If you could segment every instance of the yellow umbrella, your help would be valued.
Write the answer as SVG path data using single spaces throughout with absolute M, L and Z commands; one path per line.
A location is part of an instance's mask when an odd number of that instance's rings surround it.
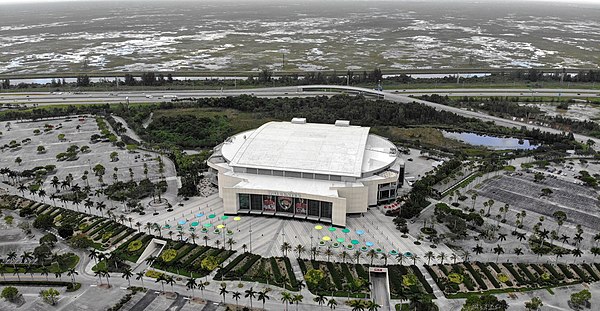
M 328 236 L 325 236 L 321 239 L 325 241 L 329 241 L 332 239 Z
M 241 219 L 241 217 L 234 217 L 233 220 L 236 221 L 240 221 Z
M 219 229 L 222 229 L 226 226 L 222 224 L 218 224 L 220 225 L 217 225 L 218 230 Z
M 320 225 L 316 225 L 314 228 L 317 230 L 321 230 L 324 228 Z

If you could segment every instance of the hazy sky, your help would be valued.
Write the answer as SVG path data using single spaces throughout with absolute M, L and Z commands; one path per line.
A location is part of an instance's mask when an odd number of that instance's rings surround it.
M 25 3 L 48 2 L 62 2 L 71 1 L 78 2 L 91 1 L 89 0 L 0 0 L 0 4 L 7 3 Z M 569 3 L 591 3 L 600 4 L 600 0 L 522 0 L 525 1 L 543 1 Z M 497 3 L 499 0 L 439 0 L 440 2 L 455 1 L 466 1 L 479 2 L 492 1 Z M 297 2 L 302 2 L 308 0 L 284 0 L 282 1 Z M 116 1 L 114 0 L 92 0 L 95 1 Z M 122 1 L 140 1 L 138 0 L 119 0 Z M 184 0 L 187 1 L 203 1 L 201 0 Z M 370 1 L 368 0 L 352 0 L 355 1 Z M 159 0 L 144 0 L 147 1 L 161 1 Z M 252 0 L 238 0 L 241 1 L 254 1 Z M 394 0 L 383 0 L 386 1 L 396 1 Z M 399 1 L 408 1 L 406 0 L 396 0 Z M 434 0 L 426 0 L 429 1 L 436 1 Z M 414 0 L 407 0 L 410 1 L 416 1 Z M 310 1 L 316 1 L 312 0 Z

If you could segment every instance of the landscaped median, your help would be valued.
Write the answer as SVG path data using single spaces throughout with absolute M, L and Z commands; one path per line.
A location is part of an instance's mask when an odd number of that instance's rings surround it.
M 62 287 L 66 287 L 66 292 L 72 292 L 76 291 L 81 288 L 81 283 L 75 282 L 75 283 L 63 281 L 36 281 L 32 280 L 12 281 L 8 281 L 0 280 L 0 286 L 37 286 Z
M 521 291 L 525 291 L 569 285 L 600 280 L 600 264 L 563 264 L 505 263 L 499 264 L 492 262 L 485 263 L 479 262 L 465 262 L 461 263 L 428 266 L 424 266 L 431 275 L 440 289 L 445 293 L 448 298 L 464 298 L 474 294 L 488 293 L 492 294 Z
M 289 290 L 296 291 L 300 289 L 288 257 L 275 257 L 265 258 L 258 255 L 245 252 L 229 262 L 226 266 L 219 270 L 215 276 L 214 280 L 237 280 L 258 282 L 277 286 L 285 288 Z

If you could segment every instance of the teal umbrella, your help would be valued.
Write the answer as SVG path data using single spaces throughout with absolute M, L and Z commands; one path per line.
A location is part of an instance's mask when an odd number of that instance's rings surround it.
M 208 223 L 204 224 L 205 229 L 206 228 L 208 228 L 212 227 L 212 224 L 211 223 Z
M 334 227 L 330 227 L 327 229 L 331 232 L 337 231 L 336 230 L 336 228 Z
M 337 242 L 342 243 L 346 240 L 343 238 L 337 238 Z
M 195 221 L 190 224 L 192 225 L 190 226 L 195 227 L 199 225 L 199 222 Z
M 211 219 L 212 219 L 216 217 L 216 215 L 215 214 L 211 214 L 207 217 Z
M 351 244 L 356 245 L 360 243 L 358 240 L 351 240 Z
M 167 224 L 163 227 L 166 229 L 170 229 L 172 227 L 168 224 Z
M 224 215 L 221 217 L 221 220 L 227 220 L 229 217 L 230 216 Z
M 345 228 L 341 230 L 343 231 L 342 232 L 346 234 L 350 232 L 350 230 L 346 228 Z
M 193 232 L 195 231 L 195 228 L 194 227 L 190 227 L 189 230 Z

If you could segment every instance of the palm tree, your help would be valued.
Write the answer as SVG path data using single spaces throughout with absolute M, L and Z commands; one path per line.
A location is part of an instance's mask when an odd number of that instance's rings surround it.
M 504 249 L 499 245 L 497 245 L 494 249 L 493 247 L 493 252 L 498 255 L 497 256 L 496 263 L 498 262 L 499 256 L 499 255 L 504 253 Z
M 352 311 L 364 311 L 364 306 L 362 301 L 360 300 L 352 300 L 348 302 L 349 306 L 352 307 Z
M 288 242 L 284 242 L 281 246 L 281 248 L 280 248 L 282 252 L 284 257 L 288 257 L 287 256 L 288 251 L 292 249 L 292 247 Z
M 100 282 L 100 285 L 103 285 L 102 279 L 103 273 L 103 271 L 99 269 L 95 270 L 97 271 L 94 271 L 94 275 L 99 278 Z
M 332 310 L 336 308 L 337 304 L 337 301 L 332 298 L 327 301 L 327 304 Z
M 471 250 L 476 254 L 478 255 L 482 253 L 483 253 L 484 250 L 482 246 L 478 244 Z
M 130 280 L 130 278 L 134 275 L 131 268 L 128 267 L 124 269 L 122 274 L 122 278 L 125 278 L 128 282 L 128 287 L 131 287 Z
M 203 282 L 201 282 L 197 285 L 197 289 L 198 287 L 201 291 L 202 298 L 203 296 L 204 298 L 203 294 L 203 290 L 206 288 L 206 284 Z
M 403 265 L 403 261 L 405 258 L 404 254 L 403 253 L 399 253 L 396 257 L 396 258 L 400 264 L 401 267 Z
M 78 273 L 75 269 L 76 268 L 71 268 L 67 270 L 67 276 L 70 276 L 73 284 L 74 286 L 75 280 L 75 276 L 79 274 Z
M 150 233 L 152 229 L 153 225 L 152 227 L 152 223 L 148 222 L 147 222 L 144 227 L 147 231 L 148 229 L 148 235 L 152 234 Z
M 292 302 L 296 304 L 296 311 L 298 311 L 298 304 L 303 301 L 304 296 L 300 294 L 297 294 L 292 297 Z
M 96 210 L 98 210 L 101 214 L 102 218 L 103 216 L 103 211 L 106 207 L 106 204 L 103 202 L 96 202 Z
M 389 258 L 388 254 L 384 253 L 382 253 L 380 257 L 380 259 L 384 260 L 384 266 L 387 266 L 388 256 Z
M 243 253 L 246 253 L 247 251 L 248 246 L 245 244 L 242 245 Z
M 140 223 L 139 221 L 135 223 L 136 228 L 137 226 L 138 232 L 139 234 L 141 231 L 141 229 L 142 223 Z
M 370 249 L 367 254 L 368 257 L 370 257 L 370 264 L 372 267 L 374 258 L 375 257 L 377 256 L 377 252 L 373 249 Z
M 198 236 L 195 232 L 191 232 L 190 234 L 190 238 L 193 240 L 193 244 L 197 244 L 195 242 L 195 238 L 199 237 Z M 230 249 L 231 251 L 231 247 L 230 245 Z M 232 240 L 231 238 L 230 240 Z
M 295 250 L 297 253 L 298 258 L 301 258 L 301 253 L 302 255 L 305 251 L 305 247 L 301 244 L 298 244 L 295 248 Z
M 24 251 L 22 255 L 21 256 L 21 263 L 28 263 L 30 265 L 31 262 L 34 258 L 33 253 L 28 251 Z
M 375 302 L 376 301 L 370 300 L 366 302 L 366 307 L 368 311 L 376 311 L 380 309 L 382 307 Z
M 141 271 L 136 273 L 136 280 L 140 280 L 142 284 L 142 287 L 144 287 L 143 280 L 144 275 L 144 271 Z
M 346 263 L 346 259 L 350 256 L 348 252 L 344 250 L 344 251 L 341 252 L 340 255 L 341 258 L 344 263 Z
M 498 238 L 499 236 L 498 240 L 501 241 L 505 241 L 507 236 L 507 234 L 502 233 L 498 233 Z
M 316 258 L 320 253 L 319 249 L 316 247 L 312 247 L 310 251 L 312 256 L 312 260 L 316 260 Z
M 38 196 L 43 199 L 42 200 L 44 203 L 45 201 L 45 199 L 44 199 L 47 193 L 46 192 L 44 189 L 40 189 L 38 192 Z
M 17 188 L 17 190 L 21 192 L 22 194 L 22 196 L 24 196 L 24 192 L 28 189 L 27 188 L 24 184 L 20 184 Z
M 443 263 L 446 257 L 446 254 L 444 252 L 440 252 L 440 253 L 437 257 L 439 260 L 440 258 L 440 264 L 444 265 L 443 264 Z
M 330 256 L 334 254 L 332 250 L 331 251 L 331 247 L 328 247 L 325 251 L 324 253 L 327 257 L 327 261 L 330 261 Z
M 191 290 L 192 292 L 192 300 L 194 297 L 194 289 L 198 287 L 198 285 L 195 278 L 191 277 L 187 279 L 186 285 L 187 289 Z M 237 300 L 236 301 L 237 303 Z
M 207 235 L 204 235 L 202 239 L 205 241 L 205 245 L 207 248 L 208 244 L 207 246 L 209 238 Z
M 239 305 L 238 302 L 241 296 L 241 293 L 237 291 L 233 292 L 232 293 L 232 298 L 235 299 L 236 303 L 236 310 L 237 310 Z
M 226 243 L 229 245 L 230 250 L 232 250 L 232 246 L 236 244 L 237 243 L 233 238 L 229 238 Z M 195 242 L 194 243 L 195 245 Z
M 167 275 L 165 278 L 165 283 L 169 284 L 171 286 L 172 290 L 173 293 L 174 291 L 174 287 L 173 289 L 175 282 L 176 284 L 176 281 L 174 277 L 170 275 Z
M 97 261 L 99 253 L 96 249 L 92 248 L 93 249 L 90 249 L 88 256 L 89 258 L 94 260 L 96 266 L 98 263 Z
M 245 292 L 245 293 L 244 297 L 249 298 L 250 302 L 250 307 L 252 310 L 252 302 L 254 297 L 255 299 L 257 292 L 253 290 L 253 287 L 250 287 L 250 289 L 247 289 Z M 264 302 L 263 303 L 264 305 Z
M 293 298 L 291 294 L 288 292 L 285 291 L 281 293 L 281 297 L 282 296 L 280 300 L 285 304 L 285 310 L 287 311 L 288 309 L 288 303 L 289 303 L 293 302 Z
M 54 273 L 55 277 L 55 278 L 59 278 L 60 281 L 62 281 L 62 272 L 58 271 Z
M 514 253 L 518 256 L 523 254 L 523 252 L 521 248 L 514 248 Z
M 166 278 L 164 274 L 160 274 L 158 278 L 155 281 L 155 283 L 160 282 L 161 284 L 163 294 L 165 292 L 164 287 L 164 283 L 166 280 Z
M 425 256 L 428 260 L 427 266 L 428 265 L 430 265 L 430 260 L 435 257 L 434 253 L 432 251 L 428 251 L 425 255 Z
M 230 293 L 229 292 L 226 288 L 226 284 L 224 283 L 222 283 L 219 289 L 219 293 L 223 298 L 223 303 L 225 303 L 225 300 L 226 294 Z
M 356 264 L 359 264 L 360 258 L 362 255 L 362 253 L 358 250 L 356 251 L 355 252 L 353 256 L 356 260 Z
M 572 250 L 572 254 L 574 258 L 574 262 L 577 257 L 581 257 L 583 253 L 579 248 Z
M 327 298 L 323 297 L 325 296 L 319 293 L 317 296 L 313 298 L 313 301 L 319 304 L 322 311 L 323 305 L 327 302 Z
M 258 295 L 257 300 L 262 302 L 262 309 L 264 309 L 264 305 L 267 299 L 268 301 L 270 298 L 267 294 L 266 290 L 264 290 L 257 293 Z
M 46 281 L 48 281 L 49 270 L 47 266 L 43 266 L 41 267 L 41 271 L 40 273 L 46 277 Z
M 105 268 L 101 270 L 103 276 L 106 277 L 107 283 L 109 288 L 110 287 L 111 287 L 109 280 L 110 276 L 110 273 L 109 273 L 107 268 L 105 266 Z
M 458 258 L 458 256 L 454 253 L 452 253 L 450 257 L 451 260 L 453 260 L 453 264 L 456 264 L 456 262 Z

